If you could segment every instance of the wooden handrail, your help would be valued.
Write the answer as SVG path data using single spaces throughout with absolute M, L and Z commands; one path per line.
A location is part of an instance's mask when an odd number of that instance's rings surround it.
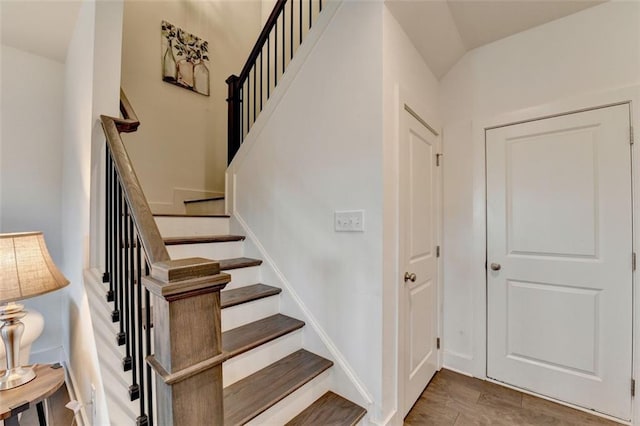
M 111 319 L 121 325 L 116 341 L 124 347 L 123 370 L 131 370 L 132 384 L 128 389 L 131 400 L 140 399 L 140 415 L 136 420 L 138 425 L 153 424 L 153 406 L 157 407 L 158 423 L 162 425 L 191 424 L 223 424 L 223 411 L 221 317 L 220 291 L 230 280 L 230 275 L 220 272 L 219 261 L 201 258 L 171 259 L 121 138 L 121 133 L 135 131 L 140 123 L 126 95 L 121 91 L 120 111 L 123 117 L 100 116 L 106 138 L 107 148 L 105 190 L 105 273 L 102 281 L 109 284 L 107 300 L 114 303 Z M 153 337 L 149 327 L 144 328 L 143 324 L 151 324 L 150 311 L 151 304 L 154 310 Z M 152 378 L 155 371 L 157 379 L 154 388 Z M 145 293 L 143 301 L 142 289 L 143 285 Z
M 135 224 L 138 230 L 141 243 L 151 264 L 171 260 L 143 191 L 132 165 L 120 135 L 120 131 L 127 132 L 134 131 L 140 124 L 124 93 L 121 91 L 121 110 L 126 118 L 118 118 L 101 115 L 101 121 L 106 137 L 107 144 L 110 150 L 117 173 L 121 180 L 123 191 L 131 212 Z
M 137 116 L 133 108 L 125 94 L 121 88 L 120 93 L 120 110 L 123 117 L 116 123 L 117 127 L 120 132 L 128 133 L 135 132 L 140 124 Z

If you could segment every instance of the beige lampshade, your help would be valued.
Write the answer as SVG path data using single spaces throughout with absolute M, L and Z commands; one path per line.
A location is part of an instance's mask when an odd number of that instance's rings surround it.
M 28 298 L 44 294 L 65 287 L 69 282 L 58 269 L 52 260 L 47 249 L 42 232 L 0 234 L 0 304 Z

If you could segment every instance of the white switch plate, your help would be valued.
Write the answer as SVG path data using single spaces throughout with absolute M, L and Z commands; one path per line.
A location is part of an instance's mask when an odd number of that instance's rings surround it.
M 335 223 L 335 232 L 364 232 L 364 210 L 354 210 L 352 211 L 337 211 L 334 213 Z

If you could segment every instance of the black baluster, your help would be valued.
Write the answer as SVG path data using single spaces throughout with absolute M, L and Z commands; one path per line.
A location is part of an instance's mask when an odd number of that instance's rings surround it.
M 290 16 L 291 14 L 290 21 L 290 61 L 293 57 L 294 47 L 294 1 L 290 0 Z
M 114 286 L 114 309 L 112 312 L 112 322 L 116 322 L 120 321 L 119 300 L 121 296 L 118 290 L 119 288 L 121 278 L 120 273 L 121 262 L 120 249 L 120 227 L 121 223 L 120 218 L 122 213 L 121 208 L 121 190 L 118 176 L 116 172 L 114 182 L 115 187 L 114 196 L 115 210 L 113 226 L 114 235 L 112 243 L 113 247 L 114 267 L 113 272 Z
M 282 69 L 283 75 L 285 71 L 286 57 L 286 9 L 287 8 L 283 7 L 282 12 L 282 16 L 283 20 L 282 29 Z
M 256 91 L 257 83 L 256 85 L 257 73 L 257 68 L 255 64 L 254 63 L 253 72 L 253 122 L 255 122 L 256 118 L 256 104 L 257 106 L 256 97 Z
M 145 332 L 145 337 L 146 341 L 145 346 L 145 353 L 147 357 L 151 355 L 152 351 L 151 342 L 151 313 L 150 294 L 149 290 L 145 288 L 144 292 L 145 294 L 146 320 L 147 326 Z M 153 400 L 152 377 L 152 371 L 150 365 L 146 364 L 147 392 L 147 412 L 149 425 L 153 426 Z M 145 275 L 149 275 L 149 269 L 145 260 Z
M 110 218 L 111 212 L 109 200 L 110 188 L 110 176 L 111 170 L 110 151 L 107 144 L 105 155 L 105 271 L 102 280 L 103 283 L 110 283 L 109 257 L 110 255 L 109 245 L 110 223 Z M 107 301 L 108 299 L 108 292 L 107 294 Z
M 322 0 L 319 0 L 319 12 L 323 11 L 322 10 Z
M 278 50 L 278 23 L 277 18 L 275 22 L 274 41 L 274 90 L 277 85 L 278 77 L 278 62 L 277 58 Z
M 107 294 L 107 302 L 114 302 L 115 273 L 115 235 L 114 222 L 116 217 L 115 194 L 116 190 L 117 178 L 113 160 L 110 156 L 110 191 L 108 195 L 110 208 L 109 227 L 110 231 L 109 240 L 110 251 L 109 266 L 110 275 L 109 290 Z
M 123 320 L 124 310 L 124 272 L 123 268 L 124 264 L 123 259 L 123 249 L 124 207 L 124 201 L 121 183 L 119 181 L 117 199 L 118 197 L 118 236 L 117 240 L 118 254 L 118 258 L 117 262 L 118 268 L 118 283 L 116 291 L 116 297 L 118 309 L 119 332 L 117 335 L 117 343 L 120 347 L 125 344 L 125 337 Z
M 123 254 L 123 285 L 122 294 L 121 323 L 123 325 L 125 345 L 125 355 L 122 361 L 123 369 L 125 372 L 131 370 L 131 358 L 130 337 L 129 333 L 130 325 L 129 307 L 131 303 L 129 299 L 129 289 L 130 285 L 129 278 L 130 263 L 129 254 L 129 246 L 132 242 L 128 240 L 130 224 L 130 217 L 128 204 L 125 199 L 124 205 L 123 226 L 123 237 L 121 242 Z
M 135 252 L 137 248 L 134 232 L 134 224 L 133 219 L 130 215 L 129 224 L 129 265 L 130 269 L 129 276 L 129 299 L 130 303 L 129 310 L 129 333 L 128 338 L 131 348 L 131 360 L 132 384 L 129 388 L 130 401 L 136 400 L 139 396 L 139 390 L 137 372 L 136 332 L 136 310 L 135 287 L 140 283 L 136 283 L 135 256 Z
M 267 101 L 270 97 L 270 37 L 267 37 L 267 42 L 266 40 L 267 46 Z
M 309 29 L 311 29 L 312 25 L 312 9 L 313 11 L 312 4 L 312 0 L 309 0 Z
M 137 302 L 136 307 L 138 331 L 137 338 L 137 355 L 139 375 L 139 395 L 140 415 L 137 420 L 137 425 L 140 426 L 147 423 L 147 417 L 145 413 L 145 402 L 144 369 L 143 325 L 143 317 L 142 282 L 142 270 L 141 251 L 142 249 L 139 237 L 136 237 L 136 244 L 137 248 L 136 253 L 136 277 L 137 281 L 136 290 L 136 296 Z M 151 326 L 147 323 L 146 327 Z
M 263 49 L 261 49 L 260 54 L 260 111 L 262 111 L 263 107 L 263 87 L 264 83 L 263 76 Z
M 238 91 L 240 92 L 238 95 L 238 101 L 240 104 L 240 108 L 239 106 L 238 111 L 240 111 L 240 142 L 241 144 L 244 139 L 244 102 L 244 84 L 238 84 Z
M 299 0 L 299 43 L 301 46 L 303 39 L 303 0 Z

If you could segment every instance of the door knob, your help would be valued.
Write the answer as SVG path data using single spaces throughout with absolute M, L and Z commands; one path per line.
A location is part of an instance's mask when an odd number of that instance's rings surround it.
M 416 278 L 416 274 L 414 273 L 405 272 L 404 279 L 405 284 L 408 281 L 415 282 L 417 277 Z
M 497 263 L 491 263 L 490 268 L 494 271 L 499 271 L 501 269 L 501 265 Z

